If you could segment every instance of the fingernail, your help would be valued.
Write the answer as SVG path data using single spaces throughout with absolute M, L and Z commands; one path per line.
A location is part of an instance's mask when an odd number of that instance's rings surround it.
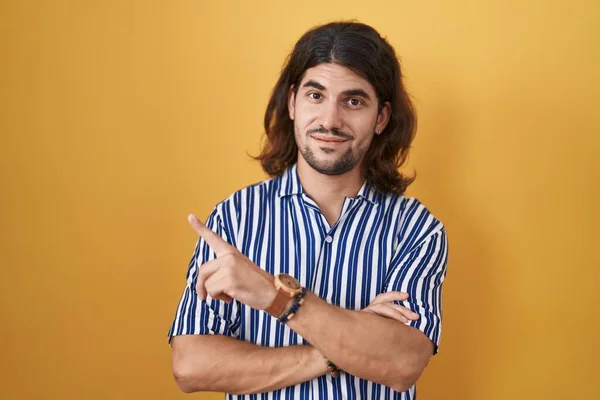
M 192 222 L 197 221 L 197 219 L 194 214 L 189 214 L 188 217 L 188 221 Z

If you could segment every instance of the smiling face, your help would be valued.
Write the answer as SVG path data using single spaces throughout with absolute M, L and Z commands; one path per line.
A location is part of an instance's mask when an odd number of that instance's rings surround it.
M 379 114 L 377 97 L 373 87 L 368 81 L 348 68 L 332 63 L 323 63 L 306 70 L 295 94 L 291 89 L 288 104 L 290 117 L 294 122 L 294 133 L 300 156 L 305 160 L 307 164 L 319 173 L 330 175 L 340 175 L 360 167 L 374 135 L 382 132 L 388 122 L 390 105 L 386 103 Z

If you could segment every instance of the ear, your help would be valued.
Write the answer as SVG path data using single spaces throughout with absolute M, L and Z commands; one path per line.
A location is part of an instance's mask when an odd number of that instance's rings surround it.
M 379 135 L 384 130 L 387 125 L 389 121 L 391 110 L 391 106 L 389 102 L 385 102 L 385 103 L 382 109 L 379 113 L 377 117 L 377 120 L 375 128 L 375 133 Z
M 288 96 L 288 108 L 289 116 L 291 120 L 294 120 L 295 116 L 295 98 L 294 87 L 293 85 L 289 87 Z

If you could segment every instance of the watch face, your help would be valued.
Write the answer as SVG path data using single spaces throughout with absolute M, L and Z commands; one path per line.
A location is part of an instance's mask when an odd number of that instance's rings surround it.
M 286 274 L 280 274 L 279 276 L 279 280 L 281 281 L 284 286 L 290 289 L 295 290 L 301 289 L 301 286 L 297 280 L 291 276 Z

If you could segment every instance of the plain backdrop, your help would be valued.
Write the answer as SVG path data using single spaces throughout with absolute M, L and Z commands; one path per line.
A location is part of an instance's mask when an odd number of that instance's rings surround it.
M 598 277 L 600 102 L 600 3 L 596 1 L 478 1 L 241 1 L 7 0 L 0 2 L 0 399 L 219 399 L 221 394 L 182 395 L 173 383 L 166 335 L 185 282 L 186 269 L 197 238 L 185 220 L 191 211 L 205 219 L 214 205 L 236 190 L 266 178 L 261 169 L 246 153 L 257 155 L 263 135 L 262 120 L 266 103 L 284 60 L 301 34 L 315 25 L 339 19 L 357 19 L 373 26 L 395 46 L 419 115 L 419 129 L 406 171 L 419 174 L 408 193 L 424 202 L 448 227 L 450 259 L 445 287 L 442 344 L 418 384 L 419 399 L 600 399 L 598 366 L 600 327 Z

